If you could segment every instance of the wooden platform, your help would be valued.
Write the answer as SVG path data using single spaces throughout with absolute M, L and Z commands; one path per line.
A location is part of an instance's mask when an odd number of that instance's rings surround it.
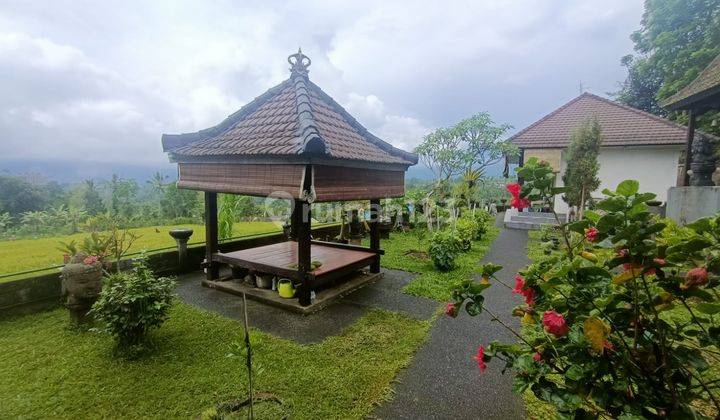
M 323 288 L 316 291 L 316 297 L 309 306 L 301 306 L 296 298 L 285 299 L 280 297 L 276 291 L 257 288 L 235 279 L 224 281 L 209 281 L 205 280 L 202 282 L 203 286 L 242 296 L 244 292 L 248 298 L 298 313 L 303 314 L 309 314 L 318 311 L 334 300 L 355 290 L 369 283 L 374 282 L 382 278 L 383 273 L 370 273 L 358 271 L 332 287 Z
M 213 260 L 215 261 L 296 280 L 298 279 L 297 265 L 298 259 L 298 243 L 293 241 L 288 241 L 279 243 L 227 253 L 218 253 L 213 255 Z M 311 261 L 320 261 L 322 265 L 310 273 L 311 287 L 315 288 L 331 280 L 338 279 L 372 263 L 381 254 L 363 248 L 350 246 L 313 241 L 311 248 Z

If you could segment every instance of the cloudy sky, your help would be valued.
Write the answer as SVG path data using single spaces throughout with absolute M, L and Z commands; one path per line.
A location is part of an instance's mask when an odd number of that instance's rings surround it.
M 496 121 L 509 123 L 520 129 L 579 94 L 580 85 L 597 94 L 615 91 L 625 75 L 619 59 L 633 49 L 628 35 L 640 25 L 642 0 L 605 0 L 365 1 L 351 2 L 329 1 L 70 1 L 0 0 L 0 165 L 34 161 L 117 165 L 168 166 L 160 145 L 160 134 L 193 131 L 211 126 L 288 76 L 286 57 L 300 46 L 313 60 L 309 76 L 373 132 L 397 146 L 411 150 L 427 132 L 480 111 L 488 111 Z

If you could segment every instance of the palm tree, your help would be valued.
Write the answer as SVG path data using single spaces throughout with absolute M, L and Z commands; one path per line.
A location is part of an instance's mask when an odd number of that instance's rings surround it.
M 164 189 L 167 184 L 166 183 L 168 176 L 165 175 L 158 171 L 156 171 L 150 180 L 147 181 L 148 185 L 149 183 L 153 189 L 161 193 L 164 192 Z

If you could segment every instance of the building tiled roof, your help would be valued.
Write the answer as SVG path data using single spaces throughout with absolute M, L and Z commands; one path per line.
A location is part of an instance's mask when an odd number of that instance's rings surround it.
M 693 80 L 693 81 L 674 95 L 667 99 L 662 105 L 671 109 L 682 109 L 692 105 L 692 103 L 705 99 L 711 95 L 720 95 L 720 54 Z
M 685 145 L 687 131 L 686 127 L 660 117 L 586 92 L 577 97 L 511 137 L 509 141 L 521 148 L 564 148 L 569 145 L 572 133 L 587 118 L 596 118 L 602 128 L 603 140 L 602 146 L 638 146 L 661 145 Z
M 306 66 L 298 66 L 296 61 L 293 65 L 291 77 L 246 105 L 217 126 L 194 133 L 175 135 L 163 135 L 163 148 L 176 160 L 201 157 L 236 156 L 287 156 L 312 154 L 334 159 L 353 160 L 376 163 L 410 165 L 417 163 L 417 156 L 394 147 L 371 134 L 336 102 L 316 85 L 309 81 L 307 74 L 308 59 Z M 301 62 L 308 57 L 298 53 L 296 59 Z

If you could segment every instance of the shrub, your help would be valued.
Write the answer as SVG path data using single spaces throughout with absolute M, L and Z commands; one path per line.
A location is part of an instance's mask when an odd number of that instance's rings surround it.
M 91 313 L 100 324 L 99 330 L 111 334 L 120 348 L 132 347 L 140 344 L 147 331 L 152 328 L 159 327 L 165 320 L 172 302 L 175 283 L 172 279 L 163 277 L 156 278 L 146 264 L 145 259 L 142 258 L 136 262 L 133 270 L 129 272 L 120 272 L 113 274 L 108 277 L 98 300 L 93 306 Z
M 476 209 L 473 215 L 473 219 L 476 221 L 478 226 L 476 234 L 476 239 L 480 241 L 487 232 L 489 228 L 494 222 L 494 217 L 487 211 L 483 209 Z
M 637 181 L 628 180 L 620 183 L 615 191 L 604 190 L 606 198 L 596 204 L 603 214 L 587 211 L 587 219 L 559 226 L 560 250 L 527 267 L 516 277 L 513 291 L 524 298 L 524 304 L 515 308 L 512 313 L 522 317 L 523 332 L 516 332 L 485 304 L 483 293 L 491 282 L 464 281 L 455 291 L 447 313 L 454 317 L 462 307 L 472 316 L 485 311 L 522 341 L 509 344 L 493 342 L 487 348 L 479 346 L 476 358 L 481 372 L 492 358 L 498 358 L 517 373 L 514 388 L 518 393 L 529 390 L 539 399 L 553 405 L 562 418 L 701 418 L 696 406 L 699 401 L 715 405 L 715 416 L 720 410 L 720 399 L 717 395 L 717 374 L 710 370 L 720 350 L 720 329 L 715 318 L 720 311 L 718 294 L 720 269 L 720 217 L 702 219 L 687 226 L 682 240 L 662 237 L 667 230 L 667 222 L 650 214 L 646 203 L 656 196 L 651 193 L 639 193 Z M 564 189 L 555 187 L 551 169 L 531 158 L 519 172 L 526 182 L 522 190 L 523 199 L 550 201 Z
M 455 260 L 460 250 L 460 240 L 452 231 L 438 231 L 431 237 L 428 253 L 436 268 L 441 271 L 449 271 L 455 268 Z
M 477 232 L 479 228 L 478 224 L 475 220 L 466 218 L 459 218 L 456 223 L 456 233 L 458 238 L 460 242 L 460 249 L 463 251 L 469 251 L 472 245 L 472 241 L 476 239 L 478 235 Z

